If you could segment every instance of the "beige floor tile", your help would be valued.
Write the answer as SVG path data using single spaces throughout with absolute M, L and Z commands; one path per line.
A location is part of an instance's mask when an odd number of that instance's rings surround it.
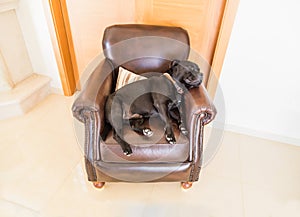
M 110 216 L 120 216 L 124 217 L 129 216 L 197 216 L 235 217 L 239 217 L 243 216 L 243 210 L 241 189 L 241 185 L 235 181 L 223 179 L 215 176 L 206 175 L 190 189 L 185 191 L 181 189 L 179 183 L 156 183 L 152 184 L 120 183 L 107 183 L 104 189 L 100 190 L 93 188 L 91 184 L 86 181 L 85 172 L 82 168 L 84 163 L 80 163 L 77 167 L 73 174 L 69 177 L 59 191 L 41 212 L 43 217 L 74 216 L 89 216 L 93 215 Z
M 0 216 L 3 217 L 14 217 L 18 216 L 23 217 L 40 217 L 39 213 L 14 203 L 13 203 L 3 200 L 0 199 Z
M 43 217 L 47 217 L 70 216 L 74 217 L 95 216 L 121 216 L 142 216 L 144 208 L 148 203 L 150 195 L 153 190 L 153 184 L 140 184 L 118 183 L 107 183 L 104 189 L 99 190 L 94 188 L 91 183 L 87 181 L 85 172 L 83 168 L 84 166 L 83 162 L 77 165 L 74 171 L 67 179 L 52 199 L 41 212 Z
M 300 199 L 296 200 L 297 199 L 289 199 L 284 203 L 277 207 L 273 210 L 273 217 L 286 217 L 284 216 L 293 217 L 299 217 L 300 215 Z
M 242 137 L 238 134 L 237 134 L 229 132 L 224 132 L 223 137 L 220 144 L 215 151 L 215 155 L 213 157 L 202 170 L 203 173 L 207 173 L 218 176 L 236 180 L 236 181 L 240 181 L 241 177 L 240 153 L 240 149 L 239 151 L 241 141 L 240 137 Z M 206 155 L 206 152 L 204 152 L 204 155 Z
M 257 185 L 272 190 L 276 191 L 289 192 L 293 194 L 300 194 L 300 147 L 293 146 L 248 136 L 242 136 L 241 153 L 242 179 L 243 183 Z
M 288 193 L 274 190 L 267 189 L 262 187 L 244 184 L 243 187 L 244 200 L 245 212 L 245 217 L 296 217 L 300 216 L 300 195 L 296 196 Z
M 14 119 L 1 122 L 2 127 L 6 125 L 15 130 L 6 131 L 5 128 L 1 128 L 0 134 L 10 138 L 1 146 L 0 159 L 0 196 L 8 201 L 12 201 L 35 210 L 41 209 L 47 201 L 63 182 L 82 157 L 81 151 L 77 145 L 70 117 L 70 112 L 66 106 L 65 97 L 52 95 L 30 112 L 22 117 L 17 121 Z M 18 132 L 16 137 L 15 132 Z
M 233 180 L 207 174 L 203 174 L 198 182 L 194 183 L 191 189 L 187 190 L 183 190 L 180 188 L 178 183 L 166 183 L 156 184 L 151 196 L 151 199 L 147 205 L 143 216 L 191 216 L 230 217 L 239 217 L 243 216 L 243 205 L 241 187 L 240 183 Z

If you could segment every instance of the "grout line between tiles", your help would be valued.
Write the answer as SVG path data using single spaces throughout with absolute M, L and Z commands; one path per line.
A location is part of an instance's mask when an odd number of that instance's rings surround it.
M 239 140 L 237 141 L 239 141 L 238 146 L 238 158 L 239 162 L 240 178 L 240 184 L 242 200 L 243 216 L 246 217 L 245 199 L 244 188 L 243 182 L 242 167 L 241 149 L 241 144 L 243 141 L 242 137 L 240 136 L 242 135 L 238 135 Z
M 29 210 L 29 211 L 37 214 L 38 217 L 40 215 L 40 212 L 37 210 L 35 210 L 26 206 L 25 206 L 22 204 L 9 200 L 6 199 L 2 197 L 0 199 L 1 200 L 3 201 L 11 204 L 14 205 L 21 207 L 22 209 Z
M 149 194 L 149 196 L 147 200 L 143 209 L 142 216 L 140 217 L 145 217 L 147 209 L 146 208 L 149 203 L 147 203 L 151 200 L 155 187 L 155 186 L 153 183 L 152 186 L 151 190 Z

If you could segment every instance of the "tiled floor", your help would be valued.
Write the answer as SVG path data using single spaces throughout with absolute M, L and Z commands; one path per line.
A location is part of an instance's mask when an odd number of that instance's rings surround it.
M 0 122 L 0 217 L 50 217 L 121 216 L 139 217 L 144 216 L 189 216 L 212 217 L 300 217 L 300 147 L 297 147 L 229 132 L 225 132 L 220 148 L 214 158 L 202 171 L 200 181 L 194 184 L 190 190 L 186 191 L 182 190 L 177 183 L 136 184 L 116 183 L 108 183 L 103 190 L 98 190 L 86 181 L 85 172 L 83 168 L 82 153 L 75 136 L 75 129 L 70 111 L 72 99 L 56 95 L 51 95 L 26 115 Z

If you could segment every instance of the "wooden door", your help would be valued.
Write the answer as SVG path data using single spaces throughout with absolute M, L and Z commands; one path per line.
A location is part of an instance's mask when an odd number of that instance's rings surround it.
M 110 4 L 108 0 L 90 1 L 89 4 L 96 3 L 99 5 L 102 1 L 106 7 L 110 6 L 109 17 L 104 22 L 106 26 L 118 23 L 130 22 L 161 25 L 180 26 L 186 29 L 189 33 L 191 41 L 191 47 L 194 52 L 199 54 L 207 62 L 208 67 L 203 69 L 206 74 L 205 82 L 209 81 L 209 89 L 212 95 L 214 94 L 219 76 L 221 72 L 222 66 L 239 0 L 131 0 L 127 2 L 129 10 L 122 10 L 126 7 L 117 0 L 114 0 L 114 4 Z M 75 84 L 72 84 L 77 77 L 76 72 L 81 72 L 90 56 L 95 54 L 100 47 L 101 36 L 99 34 L 99 27 L 95 28 L 94 22 L 100 22 L 104 19 L 93 19 L 94 15 L 99 15 L 97 11 L 101 12 L 100 7 L 93 7 L 92 13 L 87 12 L 82 12 L 83 8 L 67 8 L 66 0 L 59 0 L 57 1 L 49 0 L 50 6 L 52 6 L 52 15 L 56 24 L 56 32 L 58 36 L 59 47 L 61 54 L 58 61 L 65 65 L 60 71 L 62 82 L 66 95 L 71 95 L 75 90 Z M 97 34 L 97 40 L 92 40 L 84 38 L 87 43 L 88 47 L 81 45 L 85 44 L 77 38 L 84 32 L 87 35 Z M 76 16 L 70 17 L 71 23 L 70 28 L 68 14 L 74 14 L 71 10 L 78 10 L 81 14 L 75 14 Z M 90 16 L 88 20 L 88 25 L 82 25 L 83 16 Z M 74 31 L 76 25 L 80 26 L 80 31 Z M 87 1 L 78 0 L 78 4 L 80 3 L 85 4 Z M 67 57 L 70 59 L 69 63 L 62 59 Z M 61 31 L 61 28 L 67 28 L 67 31 Z M 135 10 L 129 6 L 134 4 Z M 124 13 L 126 19 L 119 14 Z M 71 66 L 72 63 L 73 70 L 68 70 Z M 88 53 L 88 57 L 86 51 L 93 51 Z M 58 6 L 54 5 L 56 1 Z M 134 13 L 134 19 L 131 18 Z M 110 13 L 118 13 L 114 15 Z
M 192 55 L 199 55 L 208 64 L 203 64 L 203 69 L 206 75 L 205 80 L 206 83 L 210 79 L 209 85 L 213 96 L 216 86 L 217 78 L 219 78 L 224 58 L 230 35 L 239 0 L 145 0 L 141 1 L 136 1 L 136 22 L 139 23 L 164 25 L 175 26 L 180 26 L 184 28 L 188 31 L 191 41 Z

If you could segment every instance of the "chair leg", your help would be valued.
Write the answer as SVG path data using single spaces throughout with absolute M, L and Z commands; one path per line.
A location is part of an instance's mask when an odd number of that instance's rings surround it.
M 184 189 L 188 189 L 192 187 L 193 183 L 194 182 L 181 182 L 181 187 Z
M 102 189 L 104 187 L 105 183 L 106 182 L 93 182 L 94 187 L 99 188 L 97 189 Z

